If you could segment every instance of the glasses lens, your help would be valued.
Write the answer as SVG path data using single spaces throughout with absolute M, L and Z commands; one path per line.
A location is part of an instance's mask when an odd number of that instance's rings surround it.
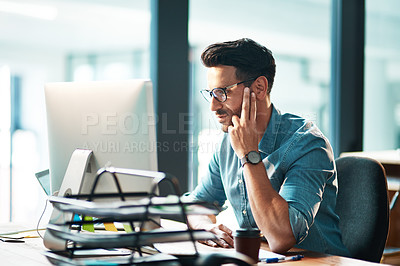
M 224 90 L 223 89 L 215 88 L 212 92 L 214 97 L 218 100 L 218 101 L 223 102 L 226 100 L 226 95 Z

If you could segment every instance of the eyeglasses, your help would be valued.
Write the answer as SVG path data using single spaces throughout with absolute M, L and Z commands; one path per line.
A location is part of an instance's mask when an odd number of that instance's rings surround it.
M 235 86 L 257 79 L 258 78 L 252 78 L 247 80 L 222 88 L 215 88 L 211 90 L 209 90 L 205 89 L 200 91 L 205 99 L 209 102 L 211 102 L 213 97 L 220 102 L 225 102 L 227 99 L 227 95 L 226 90 L 234 87 Z

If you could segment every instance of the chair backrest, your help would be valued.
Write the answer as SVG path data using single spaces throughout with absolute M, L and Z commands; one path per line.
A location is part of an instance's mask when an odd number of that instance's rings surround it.
M 382 256 L 387 237 L 389 224 L 389 216 L 387 186 L 386 178 L 384 169 L 380 163 L 375 160 L 369 158 L 355 157 L 344 157 L 336 160 L 336 164 L 338 180 L 338 192 L 336 208 L 336 212 L 340 218 L 339 228 L 341 229 L 343 242 L 350 252 L 351 257 L 374 262 L 379 262 Z

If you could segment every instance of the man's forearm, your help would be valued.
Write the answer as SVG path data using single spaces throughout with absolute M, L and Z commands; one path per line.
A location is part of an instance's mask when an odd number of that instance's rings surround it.
M 264 165 L 261 163 L 256 165 L 246 164 L 244 167 L 244 173 L 251 209 L 258 226 L 268 241 L 271 249 L 276 252 L 284 252 L 291 248 L 295 243 L 295 239 L 290 225 L 288 205 L 286 201 L 274 190 L 268 178 Z

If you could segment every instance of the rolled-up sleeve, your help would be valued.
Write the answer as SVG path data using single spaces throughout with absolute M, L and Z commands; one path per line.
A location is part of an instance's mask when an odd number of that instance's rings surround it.
M 309 227 L 310 227 L 305 216 L 295 208 L 293 206 L 289 205 L 289 217 L 292 230 L 293 233 L 295 237 L 296 241 L 297 244 L 301 243 L 306 237 L 308 235 Z
M 298 244 L 302 242 L 307 236 L 310 228 L 313 224 L 323 199 L 324 190 L 328 180 L 332 181 L 331 178 L 335 176 L 333 156 L 330 147 L 325 142 L 324 138 L 312 138 L 311 141 L 302 142 L 302 145 L 296 145 L 296 149 L 301 149 L 303 154 L 300 158 L 296 158 L 291 162 L 290 167 L 286 173 L 284 182 L 280 189 L 279 194 L 288 202 L 289 208 L 289 217 L 293 233 Z M 300 154 L 294 151 L 290 154 Z

